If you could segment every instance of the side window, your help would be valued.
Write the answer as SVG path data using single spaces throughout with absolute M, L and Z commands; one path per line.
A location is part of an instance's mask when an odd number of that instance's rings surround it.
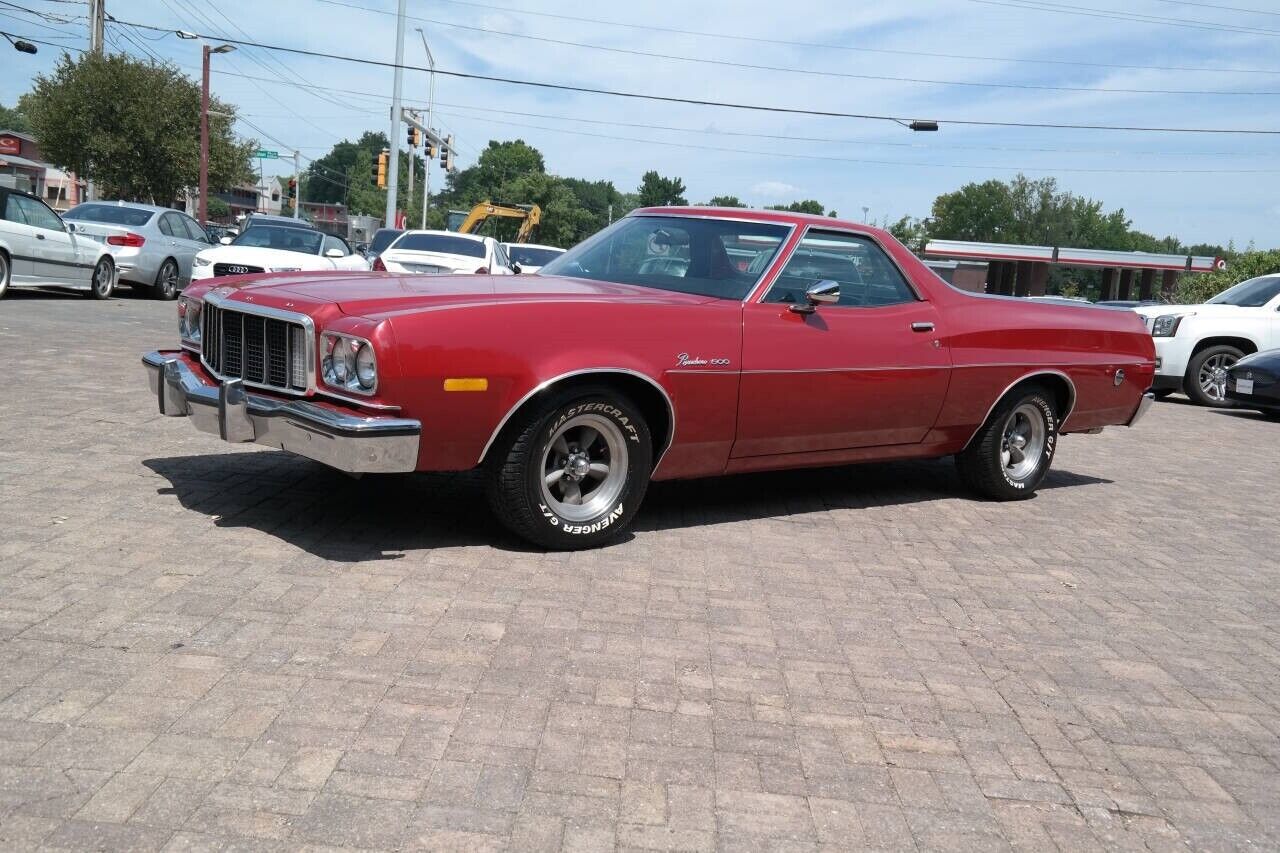
M 796 303 L 803 301 L 806 290 L 819 281 L 830 280 L 837 282 L 840 288 L 839 307 L 877 307 L 914 301 L 917 297 L 900 272 L 880 247 L 870 238 L 840 232 L 810 231 L 800 243 L 766 296 L 764 302 Z
M 324 244 L 323 251 L 326 253 L 333 249 L 337 249 L 342 252 L 343 256 L 351 254 L 344 241 L 331 235 L 324 236 Z
M 18 204 L 18 196 L 7 195 L 4 210 L 4 219 L 19 224 L 27 225 L 27 221 Z
M 197 242 L 206 243 L 210 242 L 208 235 L 195 221 L 185 216 L 179 215 L 178 220 L 184 227 L 189 239 Z
M 169 213 L 165 213 L 160 216 L 159 227 L 162 233 L 168 236 L 183 239 L 187 239 L 185 232 L 176 214 Z
M 494 242 L 494 249 L 496 265 L 509 268 L 511 264 L 501 243 Z
M 60 232 L 65 230 L 60 219 L 49 208 L 39 201 L 25 196 L 16 196 L 10 195 L 11 199 L 16 200 L 18 206 L 26 220 L 27 224 L 37 228 Z

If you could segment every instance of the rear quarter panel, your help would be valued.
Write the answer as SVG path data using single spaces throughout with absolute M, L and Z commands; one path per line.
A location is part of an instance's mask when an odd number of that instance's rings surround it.
M 945 306 L 946 338 L 953 359 L 953 379 L 932 439 L 967 442 L 1005 390 L 1026 376 L 1042 372 L 1065 375 L 1074 386 L 1075 402 L 1061 430 L 1069 432 L 1126 422 L 1135 410 L 1142 394 L 1150 387 L 1154 369 L 1154 346 L 1139 316 L 1131 311 L 1084 306 L 1078 307 L 1030 302 L 1015 298 L 973 296 L 957 293 Z M 1123 371 L 1123 381 L 1116 385 L 1116 371 Z

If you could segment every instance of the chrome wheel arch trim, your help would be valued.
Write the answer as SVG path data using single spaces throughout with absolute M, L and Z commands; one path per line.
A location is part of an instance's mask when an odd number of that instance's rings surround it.
M 559 383 L 577 376 L 596 374 L 617 374 L 626 375 L 640 379 L 646 382 L 659 392 L 666 405 L 670 423 L 670 427 L 666 442 L 655 455 L 652 471 L 656 472 L 674 440 L 677 422 L 675 407 L 669 393 L 659 382 L 649 375 L 629 368 L 615 367 L 595 367 L 569 371 L 544 380 L 526 393 L 507 411 L 488 438 L 476 463 L 478 465 L 483 464 L 494 442 L 513 416 L 532 398 Z
M 978 423 L 970 437 L 966 441 L 964 447 L 968 447 L 984 426 L 994 410 L 1013 388 L 1029 379 L 1039 376 L 1053 376 L 1066 380 L 1070 393 L 1067 409 L 1059 419 L 1058 428 L 1058 433 L 1074 411 L 1077 400 L 1077 389 L 1071 377 L 1061 370 L 1049 369 L 1034 369 L 1020 376 L 1004 388 L 995 398 L 982 418 Z

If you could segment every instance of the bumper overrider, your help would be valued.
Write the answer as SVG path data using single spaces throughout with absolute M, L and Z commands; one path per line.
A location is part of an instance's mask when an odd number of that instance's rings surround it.
M 241 380 L 227 380 L 216 386 L 206 385 L 177 353 L 151 352 L 142 358 L 161 415 L 190 418 L 196 428 L 233 443 L 250 442 L 282 449 L 349 473 L 405 473 L 415 471 L 422 425 L 418 420 L 384 416 L 364 416 L 345 413 L 303 400 L 283 400 L 248 392 Z

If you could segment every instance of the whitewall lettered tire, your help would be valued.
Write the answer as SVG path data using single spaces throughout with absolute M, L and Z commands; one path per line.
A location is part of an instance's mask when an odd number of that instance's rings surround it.
M 958 471 L 967 486 L 986 497 L 1003 501 L 1020 500 L 1032 497 L 1051 467 L 1057 443 L 1059 423 L 1052 395 L 1042 386 L 1029 384 L 1016 388 L 998 404 L 965 450 L 956 456 Z

